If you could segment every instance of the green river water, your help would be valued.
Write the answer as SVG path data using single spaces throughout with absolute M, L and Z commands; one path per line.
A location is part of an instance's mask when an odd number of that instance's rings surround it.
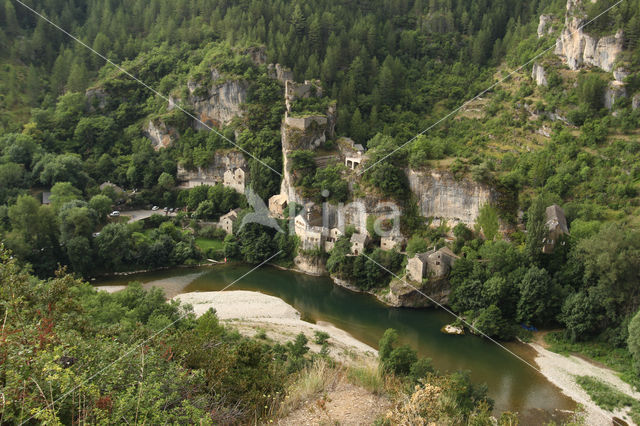
M 327 277 L 314 277 L 264 266 L 245 277 L 225 291 L 242 290 L 256 291 L 278 297 L 300 312 L 303 320 L 312 322 L 324 321 L 348 332 L 357 339 L 374 347 L 387 328 L 394 328 L 399 332 L 401 343 L 407 343 L 419 351 L 420 355 L 432 358 L 434 366 L 440 371 L 470 370 L 473 382 L 488 384 L 490 396 L 494 399 L 496 411 L 509 410 L 520 413 L 522 424 L 539 424 L 552 419 L 558 421 L 566 416 L 566 411 L 575 408 L 575 403 L 564 395 L 538 372 L 500 347 L 486 339 L 474 336 L 454 336 L 443 334 L 440 330 L 442 326 L 453 321 L 451 315 L 443 311 L 434 309 L 402 309 L 386 307 L 371 295 L 354 293 L 336 285 Z M 97 285 L 121 285 L 136 281 L 163 288 L 168 297 L 187 292 L 220 290 L 249 271 L 251 266 L 231 264 L 205 268 L 177 269 L 131 275 L 100 280 Z M 505 346 L 533 364 L 533 350 L 525 344 L 506 343 Z

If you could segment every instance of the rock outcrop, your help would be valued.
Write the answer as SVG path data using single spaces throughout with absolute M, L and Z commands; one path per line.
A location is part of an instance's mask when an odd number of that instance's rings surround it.
M 462 222 L 468 225 L 474 224 L 482 206 L 495 200 L 497 196 L 490 187 L 465 179 L 458 181 L 450 173 L 435 170 L 425 171 L 417 171 L 409 169 L 406 172 L 409 182 L 411 191 L 415 194 L 419 201 L 419 206 L 423 216 L 444 219 L 451 225 Z
M 86 90 L 85 95 L 91 111 L 95 111 L 97 109 L 101 110 L 105 108 L 107 104 L 108 96 L 106 92 L 103 88 L 97 87 L 99 88 L 91 88 Z
M 633 97 L 632 102 L 632 107 L 634 110 L 639 108 L 640 106 L 640 94 L 637 94 Z
M 554 29 L 552 25 L 553 23 L 553 15 L 540 15 L 539 20 L 539 24 L 537 30 L 538 39 L 553 33 Z
M 223 182 L 225 171 L 241 167 L 247 167 L 247 161 L 242 153 L 234 150 L 228 151 L 218 151 L 212 161 L 208 166 L 195 169 L 188 169 L 178 164 L 177 179 L 182 182 L 182 187 L 190 187 L 197 186 L 201 184 L 213 185 L 217 183 Z
M 445 278 L 440 280 L 431 280 L 420 288 L 413 287 L 400 280 L 394 280 L 389 284 L 390 292 L 379 299 L 392 306 L 418 308 L 435 306 L 434 301 L 441 304 L 447 304 L 450 291 L 450 284 Z
M 612 109 L 616 102 L 621 98 L 626 97 L 626 90 L 623 83 L 616 80 L 609 83 L 604 95 L 604 104 L 607 109 Z
M 321 258 L 299 254 L 294 258 L 295 269 L 307 274 L 317 276 L 327 275 L 326 267 L 322 258 Z
M 241 105 L 246 101 L 249 82 L 239 79 L 225 79 L 216 69 L 212 69 L 209 82 L 202 82 L 188 81 L 187 86 L 189 93 L 185 102 L 193 108 L 196 116 L 201 122 L 196 121 L 194 125 L 196 129 L 203 130 L 208 127 L 220 127 L 229 124 L 234 118 L 242 115 Z M 168 110 L 172 110 L 180 100 L 175 98 L 170 97 Z
M 179 136 L 176 129 L 172 127 L 168 127 L 162 120 L 150 120 L 144 130 L 144 134 L 151 142 L 155 150 L 169 147 L 175 139 Z
M 623 47 L 623 35 L 622 30 L 618 30 L 614 35 L 599 37 L 590 35 L 584 32 L 582 26 L 587 23 L 585 16 L 581 9 L 581 0 L 568 0 L 567 5 L 567 10 L 565 22 L 565 27 L 556 42 L 555 53 L 563 59 L 572 70 L 577 70 L 583 65 L 596 66 L 608 72 L 612 71 L 617 57 Z
M 545 71 L 543 67 L 543 66 L 538 63 L 534 63 L 532 70 L 532 78 L 536 83 L 539 87 L 540 85 L 544 86 L 547 86 L 548 84 Z

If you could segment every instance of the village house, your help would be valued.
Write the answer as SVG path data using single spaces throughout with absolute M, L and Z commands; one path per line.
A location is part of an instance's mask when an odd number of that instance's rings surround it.
M 244 192 L 247 174 L 246 168 L 242 167 L 238 167 L 233 169 L 229 169 L 224 172 L 223 179 L 223 186 L 231 188 L 238 192 L 243 194 Z
M 342 234 L 342 232 L 337 228 L 331 228 L 328 233 L 325 240 L 324 245 L 325 252 L 329 252 L 334 247 L 337 240 Z
M 543 240 L 543 245 L 542 252 L 546 254 L 553 253 L 556 245 L 563 236 L 569 234 L 565 215 L 563 210 L 559 205 L 554 204 L 546 208 L 546 227 L 548 231 L 547 235 Z M 560 243 L 564 245 L 564 242 Z
M 305 217 L 301 213 L 294 219 L 294 229 L 296 234 L 300 240 L 300 246 L 302 250 L 314 250 L 321 247 L 323 239 L 323 228 L 319 226 L 311 226 Z
M 380 244 L 380 248 L 383 250 L 391 250 L 395 248 L 401 250 L 405 242 L 405 240 L 402 236 L 398 235 L 391 235 L 389 236 L 385 236 L 381 237 Z
M 358 255 L 363 253 L 366 246 L 369 240 L 368 234 L 364 233 L 354 233 L 350 239 L 351 245 L 351 251 L 353 255 Z
M 406 275 L 409 280 L 416 282 L 421 283 L 424 278 L 428 278 L 439 279 L 447 276 L 453 264 L 459 258 L 448 247 L 444 247 L 438 250 L 432 249 L 424 253 L 419 253 L 407 261 Z
M 219 228 L 223 229 L 228 234 L 233 234 L 233 226 L 237 219 L 239 213 L 241 209 L 237 208 L 228 212 L 228 213 L 220 217 L 219 224 Z
M 269 198 L 269 210 L 272 216 L 279 218 L 284 218 L 284 213 L 287 206 L 287 198 L 286 194 L 276 194 Z

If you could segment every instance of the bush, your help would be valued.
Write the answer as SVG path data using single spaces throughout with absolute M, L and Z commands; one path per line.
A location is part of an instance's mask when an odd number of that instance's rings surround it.
M 327 342 L 330 337 L 331 336 L 327 333 L 323 331 L 315 331 L 314 336 L 314 342 L 319 345 L 323 345 Z
M 385 361 L 384 366 L 386 370 L 399 375 L 408 375 L 410 372 L 412 367 L 418 360 L 416 351 L 406 344 L 397 348 L 393 349 L 389 356 L 389 358 Z

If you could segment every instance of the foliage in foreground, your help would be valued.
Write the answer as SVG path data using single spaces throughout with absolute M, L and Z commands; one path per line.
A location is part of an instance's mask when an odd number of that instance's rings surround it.
M 244 337 L 220 325 L 214 311 L 209 311 L 196 320 L 189 307 L 166 301 L 160 290 L 144 291 L 139 284 L 133 284 L 124 291 L 112 294 L 97 292 L 90 286 L 62 272 L 50 280 L 40 280 L 23 271 L 5 249 L 0 246 L 0 316 L 4 320 L 0 338 L 0 391 L 4 396 L 3 422 L 20 423 L 30 420 L 55 423 L 106 423 L 137 422 L 154 424 L 163 423 L 240 423 L 266 416 L 273 405 L 273 395 L 281 394 L 289 377 L 307 363 L 306 340 L 299 339 L 288 345 L 272 344 Z

